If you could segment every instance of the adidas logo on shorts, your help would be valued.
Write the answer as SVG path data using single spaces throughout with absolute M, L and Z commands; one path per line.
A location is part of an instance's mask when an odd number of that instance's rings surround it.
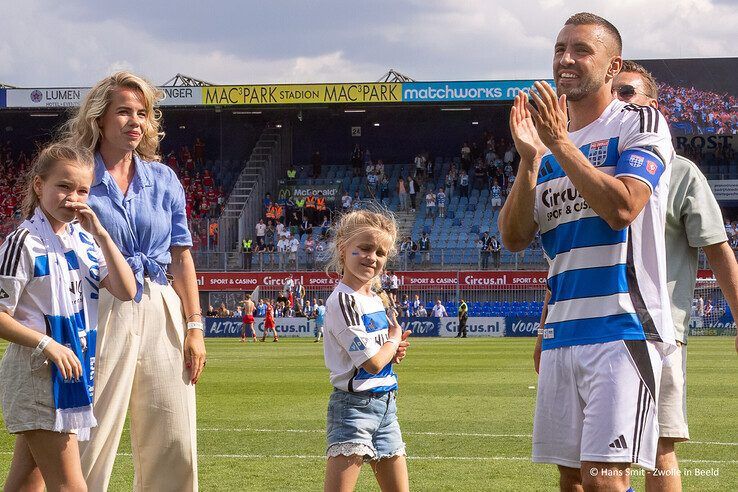
M 9 298 L 9 294 L 3 289 L 0 289 L 0 300 Z
M 627 449 L 627 445 L 625 439 L 623 435 L 620 435 L 616 440 L 609 444 L 609 447 L 612 448 L 623 449 Z

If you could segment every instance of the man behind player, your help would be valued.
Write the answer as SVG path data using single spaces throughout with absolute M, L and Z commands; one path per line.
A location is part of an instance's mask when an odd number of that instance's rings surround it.
M 546 321 L 539 338 L 542 348 L 533 436 L 533 461 L 558 464 L 561 490 L 627 490 L 631 463 L 650 470 L 654 469 L 658 431 L 655 399 L 660 378 L 661 356 L 674 350 L 674 337 L 666 285 L 664 222 L 670 163 L 674 153 L 667 124 L 657 111 L 628 105 L 612 97 L 612 80 L 621 68 L 622 41 L 616 28 L 606 20 L 585 12 L 570 17 L 558 35 L 553 56 L 553 75 L 560 98 L 546 82 L 537 82 L 531 96 L 538 109 L 531 106 L 525 93 L 518 94 L 510 114 L 510 128 L 521 159 L 518 175 L 499 218 L 504 245 L 513 252 L 525 249 L 538 231 L 549 263 L 548 286 L 551 292 Z
M 656 463 L 656 468 L 665 472 L 657 474 L 648 474 L 646 478 L 647 491 L 665 490 L 676 491 L 681 490 L 681 481 L 674 443 L 690 440 L 686 415 L 686 370 L 687 334 L 698 266 L 698 247 L 703 248 L 720 287 L 733 313 L 738 312 L 738 267 L 723 224 L 721 211 L 704 176 L 693 162 L 678 155 L 672 162 L 666 217 L 666 237 L 667 281 L 678 349 L 669 356 L 663 366 L 658 401 L 659 436 Z M 624 102 L 658 109 L 658 87 L 652 75 L 642 66 L 632 61 L 624 61 L 622 71 L 614 78 L 613 93 Z M 738 336 L 735 345 L 738 351 Z

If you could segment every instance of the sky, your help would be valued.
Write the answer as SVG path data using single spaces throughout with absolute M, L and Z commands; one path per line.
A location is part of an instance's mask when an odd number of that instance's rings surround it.
M 194 0 L 130 0 L 124 3 L 101 0 L 0 0 L 0 83 L 23 87 L 87 87 L 118 69 L 130 69 L 161 85 L 178 72 L 216 84 L 235 84 L 376 81 L 391 68 L 418 80 L 473 80 L 550 78 L 554 39 L 568 15 L 587 10 L 609 19 L 620 31 L 624 40 L 624 57 L 636 59 L 738 56 L 738 0 L 565 1 L 561 0 L 513 1 L 487 0 L 261 0 Z

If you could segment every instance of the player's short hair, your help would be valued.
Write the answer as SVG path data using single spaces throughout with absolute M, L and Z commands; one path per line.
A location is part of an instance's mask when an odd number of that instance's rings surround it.
M 624 60 L 622 65 L 621 72 L 632 73 L 636 73 L 640 75 L 643 81 L 645 93 L 650 98 L 658 100 L 658 87 L 655 79 L 651 73 L 643 66 L 631 60 Z
M 604 18 L 594 14 L 586 12 L 581 12 L 573 15 L 566 20 L 565 25 L 595 25 L 603 27 L 613 38 L 616 43 L 616 52 L 618 55 L 622 54 L 622 38 L 618 30 L 614 25 Z

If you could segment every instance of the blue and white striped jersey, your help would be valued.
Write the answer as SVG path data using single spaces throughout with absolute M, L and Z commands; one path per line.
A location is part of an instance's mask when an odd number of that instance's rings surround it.
M 330 372 L 330 382 L 337 389 L 352 392 L 384 392 L 397 389 L 397 375 L 393 372 L 391 363 L 387 364 L 378 374 L 372 374 L 362 369 L 361 365 L 376 354 L 388 338 L 389 321 L 380 297 L 375 294 L 368 296 L 359 293 L 343 283 L 339 283 L 326 302 L 324 354 L 325 363 Z
M 28 229 L 20 227 L 12 233 L 0 247 L 0 311 L 7 313 L 25 327 L 47 334 L 47 327 L 44 313 L 52 313 L 50 266 L 46 250 L 41 239 Z M 74 309 L 81 309 L 83 295 L 86 299 L 87 311 L 87 327 L 92 328 L 97 326 L 98 313 L 97 309 L 100 283 L 107 275 L 107 265 L 101 250 L 90 234 L 85 231 L 76 223 L 72 223 L 58 236 L 64 248 L 69 270 L 78 270 L 79 282 L 69 287 L 74 296 Z M 75 251 L 72 235 L 85 247 L 84 251 Z
M 675 156 L 667 123 L 657 110 L 613 100 L 595 122 L 568 135 L 598 171 L 617 177 L 630 177 L 643 181 L 651 190 L 651 196 L 644 209 L 627 229 L 614 230 L 590 208 L 551 153 L 543 156 L 537 180 L 534 217 L 540 229 L 542 245 L 549 263 L 548 286 L 551 292 L 542 345 L 543 350 L 565 346 L 601 343 L 616 340 L 653 340 L 665 352 L 670 352 L 675 340 L 666 283 L 664 228 L 671 160 Z

